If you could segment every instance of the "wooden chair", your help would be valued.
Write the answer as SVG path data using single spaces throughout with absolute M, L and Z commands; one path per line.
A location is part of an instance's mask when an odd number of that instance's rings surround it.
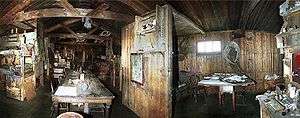
M 235 89 L 236 96 L 237 102 L 236 100 L 236 105 L 241 106 L 247 106 L 246 102 L 247 104 L 247 97 L 246 86 L 236 86 Z
M 245 86 L 237 86 L 235 87 L 236 99 L 237 100 L 236 103 L 237 106 L 247 106 L 247 101 L 251 98 L 249 98 L 250 96 L 248 95 L 249 91 L 253 88 L 255 88 L 256 84 L 251 84 L 253 85 Z
M 83 116 L 78 113 L 72 112 L 66 112 L 61 114 L 56 118 L 85 118 Z
M 189 81 L 188 72 L 186 71 L 180 71 L 179 73 L 178 88 L 177 86 L 175 94 L 176 96 L 176 100 L 179 101 L 183 98 L 187 97 L 189 93 L 188 94 L 189 90 L 189 86 L 188 88 L 190 82 Z
M 202 95 L 204 99 L 203 101 L 206 101 L 207 95 L 207 91 L 205 86 L 202 86 L 198 85 L 198 82 L 202 80 L 203 78 L 203 76 L 199 74 L 192 74 L 194 75 L 190 75 L 190 79 L 191 83 L 190 81 L 191 84 L 190 84 L 192 92 L 193 97 L 195 102 L 197 103 L 198 101 L 198 96 L 201 95 Z
M 92 104 L 90 105 L 89 103 L 90 111 L 91 115 L 95 115 L 94 114 L 98 116 L 98 113 L 101 113 L 103 118 L 104 116 L 105 118 L 105 106 L 102 104 Z
M 54 94 L 58 87 L 61 83 L 58 82 L 60 81 L 54 81 L 57 79 L 52 79 L 51 81 L 50 79 L 51 93 Z M 58 112 L 62 111 L 69 112 L 70 110 L 70 103 L 59 103 L 58 108 L 59 106 L 58 110 L 59 110 Z M 58 114 L 54 114 L 54 105 L 52 105 L 51 110 L 52 110 L 51 113 L 51 117 L 55 116 L 56 115 Z M 64 77 L 63 77 L 58 78 L 61 79 L 61 82 L 63 78 L 64 80 Z

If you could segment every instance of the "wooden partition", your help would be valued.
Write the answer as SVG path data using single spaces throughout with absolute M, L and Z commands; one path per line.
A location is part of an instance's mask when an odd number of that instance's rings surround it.
M 281 68 L 280 56 L 276 47 L 276 43 L 275 34 L 263 32 L 248 31 L 244 33 L 251 36 L 249 37 L 244 37 L 235 40 L 239 45 L 241 50 L 240 55 L 240 65 L 242 70 L 252 78 L 257 81 L 257 85 L 248 88 L 248 90 L 255 92 L 262 92 L 269 88 L 266 80 L 263 79 L 266 74 L 274 74 L 281 75 Z M 179 43 L 180 63 L 179 61 L 180 70 L 184 70 L 189 71 L 198 72 L 202 74 L 208 74 L 218 72 L 234 72 L 234 69 L 230 67 L 228 63 L 223 59 L 222 54 L 210 55 L 203 55 L 197 54 L 196 46 L 198 41 L 209 40 L 222 41 L 222 45 L 226 42 L 231 40 L 232 35 L 231 35 L 233 31 L 221 31 L 217 32 L 209 32 L 204 35 L 193 35 L 179 36 Z
M 144 118 L 167 118 L 171 117 L 172 97 L 171 98 L 172 64 L 172 58 L 171 54 L 172 50 L 172 15 L 170 7 L 166 5 L 166 6 L 156 8 L 156 12 L 149 13 L 149 14 L 143 17 L 137 17 L 134 23 L 128 25 L 122 29 L 122 47 L 121 60 L 122 90 L 122 101 L 125 105 L 136 113 L 139 117 Z

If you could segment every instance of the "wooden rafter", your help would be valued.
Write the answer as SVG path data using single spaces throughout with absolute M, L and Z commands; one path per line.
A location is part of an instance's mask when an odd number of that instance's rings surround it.
M 65 25 L 63 25 L 63 29 L 64 28 L 69 32 L 74 35 L 76 35 L 76 33 L 67 26 Z
M 87 36 L 92 34 L 98 30 L 98 27 L 96 27 L 94 28 L 87 33 Z
M 101 40 L 106 40 L 110 38 L 102 36 L 94 35 L 87 35 L 84 33 L 79 33 L 75 35 L 77 36 L 75 36 L 72 34 L 66 34 L 56 33 L 54 34 L 47 34 L 48 37 L 52 37 L 63 38 L 68 38 L 72 39 L 73 38 L 75 39 L 79 37 L 84 37 L 84 39 L 88 39 Z
M 200 33 L 205 34 L 205 32 L 202 27 L 194 23 L 194 22 L 184 15 L 180 13 L 174 9 L 173 10 L 173 17 L 176 18 L 177 18 L 175 22 L 175 23 L 178 22 L 183 22 L 184 26 L 183 24 L 181 28 L 185 27 L 189 27 L 193 29 L 193 33 Z M 186 32 L 188 32 L 187 30 Z
M 46 33 L 48 33 L 57 29 L 63 26 L 63 25 L 67 25 L 66 26 L 77 22 L 82 20 L 80 19 L 71 19 L 67 20 L 61 23 L 51 27 L 45 30 Z
M 108 10 L 110 6 L 108 4 L 104 3 L 98 6 L 98 7 L 87 14 L 87 16 L 93 16 L 103 12 L 104 11 Z
M 30 27 L 31 29 L 35 29 L 37 27 L 35 26 L 30 23 L 26 21 L 24 21 L 20 22 Z
M 142 15 L 150 11 L 151 9 L 146 5 L 140 1 L 138 0 L 118 0 L 121 2 L 125 4 L 133 9 L 140 15 Z
M 62 24 L 63 28 L 65 29 L 73 35 L 74 35 L 78 40 L 79 38 L 76 33 L 67 26 Z
M 68 1 L 69 0 L 59 0 L 59 4 L 64 8 L 74 15 L 80 15 L 80 11 L 79 11 L 72 6 Z
M 11 24 L 11 25 L 19 29 L 26 30 L 33 29 L 35 28 L 30 27 L 22 22 L 18 22 Z
M 71 45 L 101 45 L 104 41 L 103 42 L 95 43 L 81 43 L 67 42 L 56 42 L 56 44 L 60 44 Z
M 14 19 L 15 19 L 15 15 L 19 12 L 25 8 L 31 3 L 33 3 L 31 2 L 35 0 L 22 0 L 19 4 L 15 5 L 13 8 L 9 8 L 11 9 L 1 17 L 0 22 L 1 23 L 9 24 L 13 23 Z M 10 3 L 13 4 L 14 4 L 14 2 Z
M 118 13 L 111 11 L 102 11 L 102 12 L 95 15 L 89 16 L 90 15 L 86 15 L 94 9 L 84 9 L 76 8 L 80 13 L 79 15 L 75 15 L 68 11 L 63 10 L 65 9 L 59 8 L 50 8 L 48 9 L 43 9 L 26 12 L 19 12 L 16 17 L 16 20 L 14 21 L 24 21 L 34 19 L 50 17 L 87 17 L 99 19 L 104 19 L 117 20 L 121 21 L 130 22 L 134 20 L 134 16 L 129 15 L 120 13 Z

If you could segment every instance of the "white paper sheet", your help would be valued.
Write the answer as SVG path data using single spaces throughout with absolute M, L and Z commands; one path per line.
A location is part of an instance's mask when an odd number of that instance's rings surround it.
M 63 86 L 59 86 L 57 90 L 54 95 L 61 96 L 78 96 L 77 88 L 75 87 Z

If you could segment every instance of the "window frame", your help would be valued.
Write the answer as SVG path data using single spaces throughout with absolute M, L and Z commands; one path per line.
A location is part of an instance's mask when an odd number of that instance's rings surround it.
M 202 41 L 197 41 L 196 46 L 196 54 L 199 55 L 217 55 L 222 54 L 223 50 L 223 42 L 219 40 L 200 40 Z M 220 42 L 220 51 L 216 52 L 199 52 L 198 49 L 198 43 L 200 43 L 201 42 Z

